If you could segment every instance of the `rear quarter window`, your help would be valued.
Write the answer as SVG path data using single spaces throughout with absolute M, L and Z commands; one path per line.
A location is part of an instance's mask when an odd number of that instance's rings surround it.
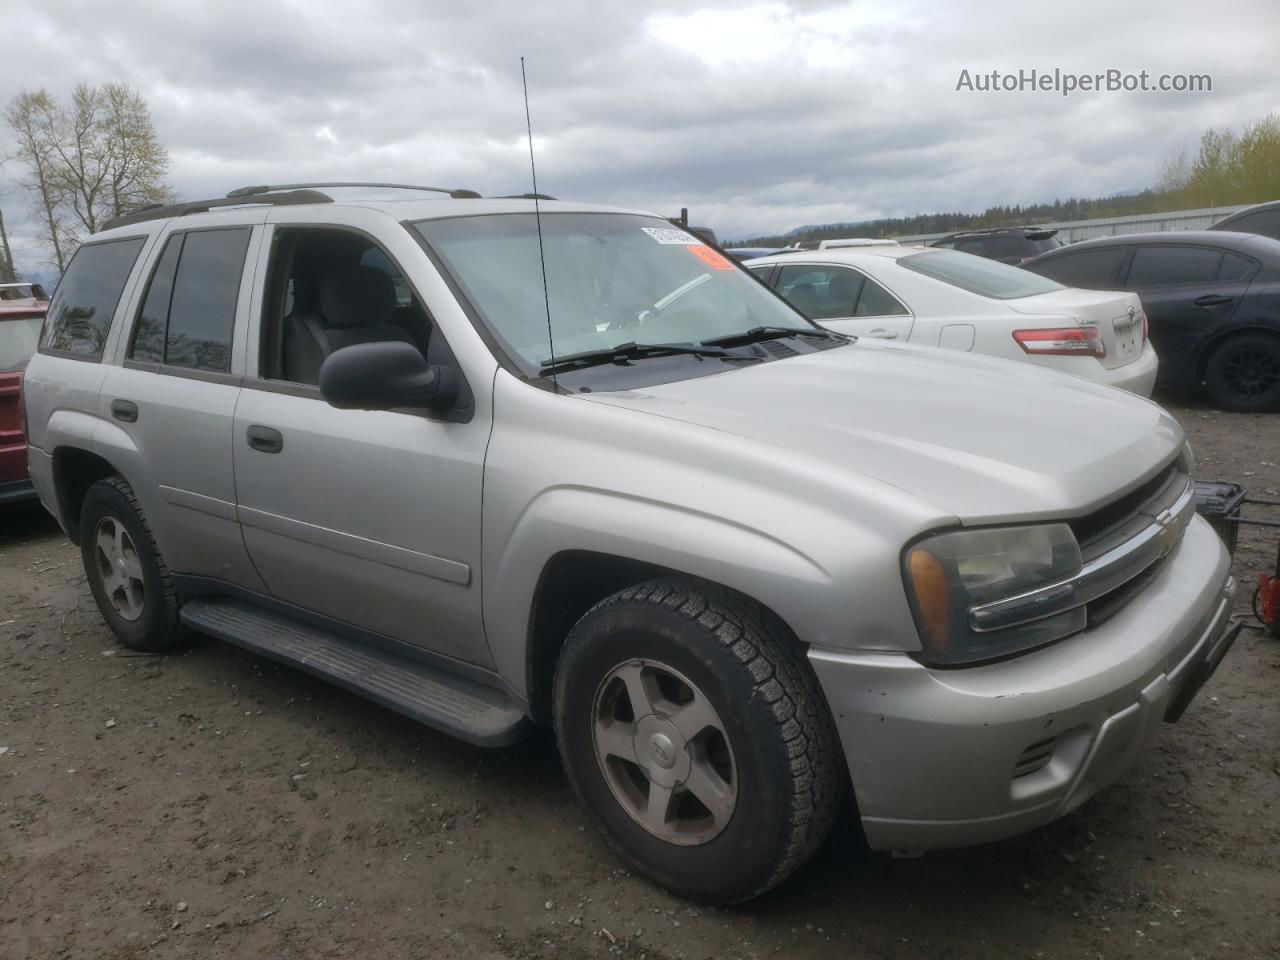
M 130 273 L 146 240 L 140 237 L 84 244 L 78 249 L 60 282 L 49 308 L 45 339 L 42 346 L 50 350 L 95 360 L 101 358 L 117 305 Z

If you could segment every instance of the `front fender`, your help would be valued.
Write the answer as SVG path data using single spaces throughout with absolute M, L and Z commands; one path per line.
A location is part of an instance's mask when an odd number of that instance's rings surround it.
M 484 614 L 490 648 L 499 673 L 516 689 L 526 694 L 529 618 L 544 571 L 554 558 L 565 551 L 586 551 L 633 560 L 712 581 L 750 596 L 771 609 L 803 640 L 824 645 L 841 645 L 848 642 L 841 629 L 851 625 L 850 594 L 837 588 L 834 575 L 819 560 L 770 535 L 727 518 L 638 497 L 585 487 L 561 486 L 542 491 L 523 511 L 486 579 Z

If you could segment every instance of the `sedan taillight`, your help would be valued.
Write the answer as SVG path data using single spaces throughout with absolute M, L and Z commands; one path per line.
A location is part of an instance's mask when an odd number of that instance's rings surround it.
M 1144 345 L 1148 339 L 1148 318 L 1144 309 L 1140 314 L 1141 320 L 1141 341 Z
M 1025 352 L 1032 355 L 1057 355 L 1105 357 L 1106 351 L 1097 327 L 1070 327 L 1066 328 L 1014 330 L 1013 337 Z

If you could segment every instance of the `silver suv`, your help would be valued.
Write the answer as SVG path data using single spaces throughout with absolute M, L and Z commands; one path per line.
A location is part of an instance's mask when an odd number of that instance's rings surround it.
M 905 852 L 978 843 L 1018 833 L 1063 815 L 1124 773 L 1164 720 L 1176 719 L 1233 642 L 1228 552 L 1193 506 L 1190 454 L 1179 426 L 1155 405 L 1120 391 L 1022 364 L 835 334 L 816 327 L 716 250 L 655 215 L 537 199 L 354 186 L 250 187 L 224 199 L 144 210 L 121 219 L 80 247 L 59 286 L 25 384 L 32 477 L 41 499 L 80 549 L 101 615 L 127 647 L 166 650 L 190 627 L 308 671 L 477 745 L 510 745 L 537 724 L 554 725 L 568 778 L 591 818 L 620 856 L 671 890 L 710 902 L 742 901 L 777 885 L 818 848 L 838 814 L 858 817 L 871 848 Z

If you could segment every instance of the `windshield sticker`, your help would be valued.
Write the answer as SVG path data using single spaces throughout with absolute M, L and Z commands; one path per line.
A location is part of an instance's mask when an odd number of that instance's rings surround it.
M 735 270 L 734 265 L 724 256 L 710 247 L 702 245 L 690 245 L 686 248 L 695 256 L 709 266 L 717 270 Z
M 702 243 L 697 238 L 682 230 L 675 228 L 665 228 L 641 227 L 642 230 L 658 243 L 672 245 L 689 245 Z

